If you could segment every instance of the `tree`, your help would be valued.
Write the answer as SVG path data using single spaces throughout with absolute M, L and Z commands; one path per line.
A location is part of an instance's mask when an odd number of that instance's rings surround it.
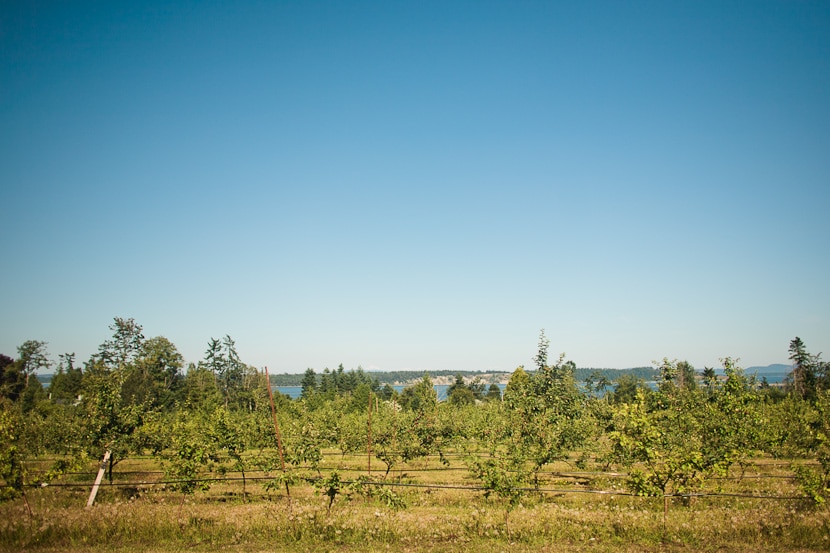
M 212 411 L 215 407 L 221 403 L 221 395 L 217 383 L 215 375 L 207 366 L 200 362 L 198 366 L 192 363 L 188 367 L 184 378 L 182 395 L 185 403 L 195 409 L 207 412 Z
M 818 392 L 815 400 L 809 408 L 810 419 L 801 431 L 805 436 L 808 446 L 804 450 L 805 456 L 816 461 L 814 465 L 802 464 L 796 467 L 796 478 L 803 492 L 818 505 L 825 505 L 830 499 L 830 390 L 825 389 Z
M 447 388 L 447 397 L 451 404 L 456 405 L 462 405 L 473 404 L 475 400 L 474 396 L 472 392 L 465 382 L 461 374 L 456 374 L 454 382 Z
M 317 390 L 317 379 L 316 374 L 313 368 L 307 368 L 301 383 L 302 390 L 301 394 L 301 398 L 306 399 L 310 398 Z
M 547 364 L 547 340 L 542 332 L 536 360 L 539 369 L 530 376 L 520 367 L 513 373 L 504 394 L 504 403 L 508 420 L 508 454 L 531 462 L 538 484 L 538 475 L 543 466 L 554 461 L 564 459 L 568 452 L 583 444 L 588 435 L 588 423 L 585 414 L 585 398 L 579 391 L 574 377 L 575 365 L 572 361 L 566 361 L 563 353 L 554 365 Z
M 693 390 L 697 387 L 695 371 L 693 365 L 686 361 L 681 361 L 677 363 L 677 384 L 680 389 L 687 390 Z
M 703 371 L 703 379 L 708 393 L 711 394 L 715 391 L 717 384 L 717 376 L 714 368 L 710 367 L 705 367 Z
M 142 326 L 136 323 L 133 318 L 127 318 L 115 317 L 109 328 L 113 333 L 111 338 L 100 345 L 98 356 L 108 370 L 117 370 L 134 363 L 141 353 L 144 339 Z
M 244 369 L 243 365 L 235 347 L 235 341 L 227 334 L 223 339 L 222 343 L 224 358 L 224 362 L 220 375 L 220 386 L 225 397 L 226 406 L 230 400 L 235 399 L 235 396 L 242 384 Z
M 18 347 L 18 359 L 21 371 L 25 378 L 25 386 L 29 386 L 29 377 L 36 374 L 39 369 L 48 369 L 51 365 L 46 348 L 47 343 L 42 341 L 32 340 L 28 340 Z
M 657 367 L 660 377 L 658 387 L 661 392 L 669 394 L 673 393 L 677 387 L 676 383 L 678 372 L 678 363 L 676 359 L 671 361 L 668 358 L 664 357 L 661 363 L 656 361 L 653 362 Z
M 818 368 L 820 364 L 819 356 L 815 356 L 808 353 L 803 342 L 799 337 L 795 337 L 790 343 L 789 350 L 790 354 L 789 359 L 793 362 L 791 374 L 788 377 L 791 391 L 798 396 L 804 399 L 811 399 L 815 398 L 818 372 Z
M 378 392 L 378 394 L 383 401 L 389 401 L 395 399 L 398 395 L 396 390 L 387 382 Z
M 21 442 L 21 438 L 23 422 L 19 410 L 0 401 L 0 479 L 3 483 L 0 487 L 0 501 L 14 499 L 21 496 L 25 497 L 24 481 L 26 476 L 24 446 Z
M 6 398 L 12 401 L 16 401 L 25 388 L 25 380 L 19 364 L 10 357 L 0 354 L 0 397 Z
M 41 382 L 37 378 L 33 378 L 27 384 L 21 397 L 21 407 L 24 413 L 28 413 L 40 402 L 46 400 L 46 395 Z
M 513 372 L 506 386 L 503 398 L 508 407 L 513 408 L 517 407 L 524 397 L 528 396 L 530 384 L 530 378 L 523 366 L 519 366 Z
M 53 376 L 49 384 L 48 393 L 51 400 L 55 402 L 69 403 L 75 401 L 81 392 L 82 382 L 82 371 L 80 367 L 74 368 L 75 353 L 59 354 L 58 370 Z
M 401 394 L 401 403 L 404 408 L 414 411 L 431 412 L 437 407 L 437 395 L 432 382 L 428 374 L 424 374 L 423 378 L 417 383 L 404 389 Z
M 171 407 L 177 398 L 183 383 L 183 377 L 181 373 L 183 366 L 183 358 L 173 343 L 163 336 L 148 339 L 142 343 L 139 355 L 132 365 L 128 367 L 122 390 L 122 394 L 128 404 L 137 404 L 146 403 L 151 407 Z
M 332 395 L 336 391 L 336 387 L 334 383 L 332 374 L 330 370 L 326 367 L 323 371 L 320 382 L 319 391 L 323 394 L 328 395 Z
M 131 394 L 130 388 L 125 386 L 140 368 L 139 364 L 145 343 L 142 328 L 131 318 L 127 319 L 116 317 L 109 327 L 113 334 L 111 338 L 100 345 L 98 354 L 92 356 L 87 363 L 83 382 L 85 423 L 90 453 L 97 456 L 101 451 L 109 452 L 109 477 L 111 481 L 113 467 L 131 452 L 141 447 L 136 440 L 140 437 L 136 432 L 152 406 L 150 402 L 138 400 Z
M 733 464 L 739 463 L 757 447 L 760 440 L 758 434 L 765 424 L 758 410 L 758 396 L 753 392 L 750 380 L 746 378 L 735 360 L 726 357 L 722 361 L 727 378 L 724 384 L 710 395 L 694 389 L 681 389 L 669 381 L 656 392 L 648 394 L 640 390 L 634 402 L 624 404 L 615 409 L 610 436 L 612 447 L 612 456 L 630 468 L 627 485 L 637 495 L 663 496 L 688 493 L 699 489 L 709 475 L 724 475 Z M 677 365 L 664 361 L 664 375 Z
M 616 384 L 613 392 L 611 396 L 611 402 L 615 404 L 630 403 L 636 400 L 637 396 L 640 391 L 647 392 L 645 381 L 630 374 L 624 374 L 616 379 Z
M 485 385 L 479 376 L 475 376 L 471 382 L 467 383 L 467 387 L 471 392 L 475 400 L 483 400 L 485 392 Z
M 192 494 L 197 491 L 207 491 L 211 481 L 201 478 L 202 474 L 218 460 L 215 441 L 209 435 L 208 424 L 205 417 L 194 416 L 183 410 L 179 412 L 170 429 L 170 446 L 162 450 L 163 466 L 167 477 L 173 481 L 171 487 L 180 491 L 185 495 Z
M 665 395 L 667 392 L 656 392 L 667 402 L 671 403 L 671 408 L 659 409 L 651 408 L 648 397 L 640 391 L 635 402 L 621 405 L 614 415 L 613 430 L 610 435 L 614 458 L 630 468 L 627 485 L 636 495 L 659 496 L 675 493 L 685 493 L 698 489 L 702 484 L 706 465 L 698 419 L 682 409 L 675 396 Z
M 540 333 L 537 351 L 534 361 L 539 371 L 543 370 L 547 365 L 549 341 L 546 337 L 544 329 L 541 329 Z
M 109 461 L 109 475 L 111 480 L 113 467 L 136 448 L 133 439 L 135 430 L 140 426 L 145 412 L 142 405 L 127 405 L 123 400 L 121 390 L 121 371 L 108 372 L 95 364 L 101 361 L 93 359 L 88 364 L 83 389 L 84 400 L 82 406 L 84 413 L 84 422 L 89 452 L 94 458 L 104 452 L 110 452 Z
M 203 362 L 200 362 L 200 365 L 203 365 L 214 374 L 214 377 L 218 377 L 222 370 L 223 361 L 221 347 L 221 343 L 218 339 L 210 338 Z
M 498 401 L 502 399 L 501 388 L 496 384 L 494 383 L 489 385 L 488 391 L 485 397 L 486 400 L 491 401 Z
M 226 407 L 237 402 L 238 394 L 243 386 L 245 367 L 236 350 L 234 340 L 227 334 L 221 341 L 214 338 L 210 338 L 203 363 L 215 376 Z

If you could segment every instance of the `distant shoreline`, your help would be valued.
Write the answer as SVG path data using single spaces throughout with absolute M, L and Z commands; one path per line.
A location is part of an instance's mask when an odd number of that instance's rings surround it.
M 366 375 L 376 379 L 381 385 L 388 384 L 392 386 L 408 386 L 422 379 L 427 374 L 435 385 L 444 386 L 452 384 L 457 374 L 461 375 L 467 383 L 477 378 L 485 385 L 493 384 L 504 385 L 508 382 L 513 371 L 462 371 L 443 370 L 439 371 L 364 371 Z M 632 375 L 647 381 L 656 380 L 659 371 L 653 367 L 635 367 L 626 369 L 590 368 L 577 368 L 574 375 L 577 381 L 584 381 L 591 377 L 603 377 L 611 382 L 624 375 Z M 791 366 L 783 364 L 772 364 L 765 366 L 754 366 L 743 369 L 747 376 L 755 375 L 759 378 L 772 376 L 777 377 L 775 381 L 781 381 L 791 370 Z M 301 386 L 304 373 L 283 373 L 269 375 L 273 387 L 288 387 Z M 37 374 L 38 379 L 45 387 L 49 384 L 54 373 Z M 318 381 L 323 373 L 315 371 Z M 718 373 L 722 373 L 722 369 L 716 369 Z

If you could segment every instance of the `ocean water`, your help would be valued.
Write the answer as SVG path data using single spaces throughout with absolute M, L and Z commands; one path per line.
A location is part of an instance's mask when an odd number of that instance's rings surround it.
M 298 386 L 278 386 L 273 389 L 294 399 L 299 398 L 301 394 L 302 388 Z M 443 401 L 447 399 L 447 391 L 450 385 L 433 385 L 439 401 Z M 399 394 L 406 387 L 404 386 L 392 386 Z M 505 384 L 498 384 L 503 394 L 504 391 Z M 486 386 L 485 388 L 485 394 L 486 392 Z
M 764 376 L 769 384 L 777 384 L 783 382 L 787 376 L 787 372 L 779 372 L 758 374 L 754 373 L 747 373 L 747 376 L 755 376 L 759 384 Z M 273 389 L 287 395 L 293 399 L 299 398 L 303 389 L 299 386 L 278 386 Z M 443 401 L 447 399 L 447 393 L 448 385 L 434 385 L 439 401 Z M 406 386 L 392 386 L 399 394 Z M 656 382 L 646 382 L 653 389 L 657 388 Z M 498 384 L 503 394 L 506 385 Z M 723 374 L 719 370 L 718 374 Z M 613 389 L 609 387 L 609 391 Z

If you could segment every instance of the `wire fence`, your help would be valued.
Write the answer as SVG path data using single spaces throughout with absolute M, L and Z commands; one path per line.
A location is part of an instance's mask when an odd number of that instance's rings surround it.
M 101 484 L 101 488 L 125 488 L 148 489 L 185 484 L 220 484 L 253 483 L 273 481 L 277 478 L 273 473 L 255 470 L 248 472 L 243 476 L 238 472 L 229 472 L 220 476 L 204 476 L 182 479 L 161 478 L 157 479 L 132 479 L 137 476 L 164 475 L 164 470 L 126 470 L 113 473 L 118 480 L 108 481 Z M 454 490 L 479 493 L 494 490 L 485 486 L 454 483 L 425 483 L 396 481 L 392 479 L 341 479 L 338 484 L 345 486 L 361 485 L 377 487 L 400 488 L 427 490 Z M 795 501 L 808 499 L 805 495 L 743 492 L 708 491 L 685 493 L 668 493 L 659 497 L 688 499 L 695 498 L 735 498 L 765 500 Z M 555 495 L 582 494 L 602 496 L 645 497 L 622 489 L 602 489 L 538 486 L 508 488 L 512 491 Z M 571 472 L 545 471 L 538 474 L 554 478 L 581 481 L 612 478 L 621 480 L 627 477 L 628 473 L 601 471 L 578 471 Z M 70 481 L 46 483 L 33 482 L 26 485 L 30 488 L 48 488 L 89 489 L 96 472 L 71 472 L 64 475 L 72 480 L 88 479 L 88 481 Z M 292 468 L 318 471 L 319 476 L 297 478 L 309 485 L 325 484 L 322 474 L 337 471 L 345 473 L 355 473 L 364 472 L 366 468 L 350 467 L 319 468 L 306 466 Z M 753 474 L 725 477 L 713 477 L 712 480 L 791 480 L 796 477 L 792 474 Z M 469 469 L 460 467 L 429 467 L 419 468 L 403 467 L 393 472 L 404 474 L 426 472 L 455 473 Z M 376 473 L 385 473 L 383 468 Z

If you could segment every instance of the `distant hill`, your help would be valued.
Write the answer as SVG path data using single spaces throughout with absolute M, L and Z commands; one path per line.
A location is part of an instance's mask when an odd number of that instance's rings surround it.
M 762 375 L 769 374 L 786 374 L 792 371 L 792 366 L 785 364 L 773 364 L 765 366 L 753 366 L 744 369 L 745 374 L 749 375 L 754 374 Z

